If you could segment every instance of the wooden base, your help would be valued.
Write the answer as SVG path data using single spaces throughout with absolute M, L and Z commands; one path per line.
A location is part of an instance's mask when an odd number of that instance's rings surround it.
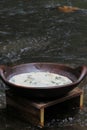
M 76 101 L 76 98 L 79 98 L 79 106 L 81 110 L 83 107 L 83 90 L 79 89 L 80 88 L 76 88 L 70 92 L 65 96 L 54 100 L 48 101 L 35 101 L 27 99 L 23 97 L 19 97 L 14 95 L 15 94 L 10 93 L 9 89 L 6 93 L 6 99 L 8 108 L 10 107 L 14 108 L 14 109 L 18 114 L 21 117 L 25 119 L 25 120 L 30 122 L 34 124 L 35 125 L 40 125 L 38 126 L 43 127 L 45 122 L 45 116 L 46 110 L 52 108 L 50 107 L 55 106 L 66 101 L 70 100 L 75 98 Z

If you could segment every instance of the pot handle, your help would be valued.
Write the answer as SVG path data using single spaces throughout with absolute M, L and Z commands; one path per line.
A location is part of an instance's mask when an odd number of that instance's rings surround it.
M 0 65 L 0 77 L 3 82 L 5 81 L 5 78 L 3 73 L 5 72 L 8 67 L 4 65 Z M 0 85 L 4 87 L 4 90 L 8 90 L 9 89 L 8 86 L 4 85 L 6 86 Z
M 0 65 L 0 73 L 5 71 L 6 67 L 5 65 Z
M 2 65 L 0 65 L 0 77 L 3 78 L 4 78 L 3 72 L 4 73 L 7 67 L 8 66 Z
M 85 66 L 80 66 L 76 68 L 75 67 L 75 71 L 78 71 L 80 74 L 80 76 L 77 82 L 79 82 L 83 80 L 87 75 L 87 67 Z

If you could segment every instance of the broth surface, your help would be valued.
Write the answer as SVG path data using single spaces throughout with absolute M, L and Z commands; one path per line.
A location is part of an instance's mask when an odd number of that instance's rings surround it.
M 72 82 L 69 78 L 58 74 L 47 72 L 29 72 L 31 73 L 27 73 L 19 74 L 14 76 L 9 80 L 10 82 L 15 84 L 30 87 L 28 86 L 33 87 L 41 87 L 54 86 L 58 86 L 72 83 Z

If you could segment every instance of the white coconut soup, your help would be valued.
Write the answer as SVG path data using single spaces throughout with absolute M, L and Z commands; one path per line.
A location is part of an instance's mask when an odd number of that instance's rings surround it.
M 16 75 L 9 79 L 11 80 L 8 80 L 12 83 L 17 84 L 15 85 L 20 85 L 28 87 L 41 87 L 54 86 L 58 86 L 72 83 L 72 81 L 68 78 L 64 76 L 58 74 L 47 72 L 32 72 L 28 73 L 24 73 Z

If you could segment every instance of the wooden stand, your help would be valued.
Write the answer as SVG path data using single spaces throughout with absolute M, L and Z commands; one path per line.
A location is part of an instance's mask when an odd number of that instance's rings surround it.
M 22 97 L 18 97 L 17 95 L 17 97 L 8 91 L 6 93 L 6 99 L 8 108 L 11 107 L 13 107 L 16 112 L 18 112 L 18 114 L 19 116 L 24 118 L 27 121 L 31 122 L 35 125 L 39 125 L 39 126 L 43 127 L 45 122 L 45 113 L 47 108 L 49 108 L 49 110 L 52 106 L 59 105 L 57 104 L 62 103 L 68 100 L 74 99 L 75 98 L 79 98 L 79 106 L 81 110 L 83 106 L 83 90 L 79 89 L 80 88 L 75 88 L 74 90 L 70 92 L 65 96 L 54 100 L 48 101 L 35 101 L 27 99 Z

